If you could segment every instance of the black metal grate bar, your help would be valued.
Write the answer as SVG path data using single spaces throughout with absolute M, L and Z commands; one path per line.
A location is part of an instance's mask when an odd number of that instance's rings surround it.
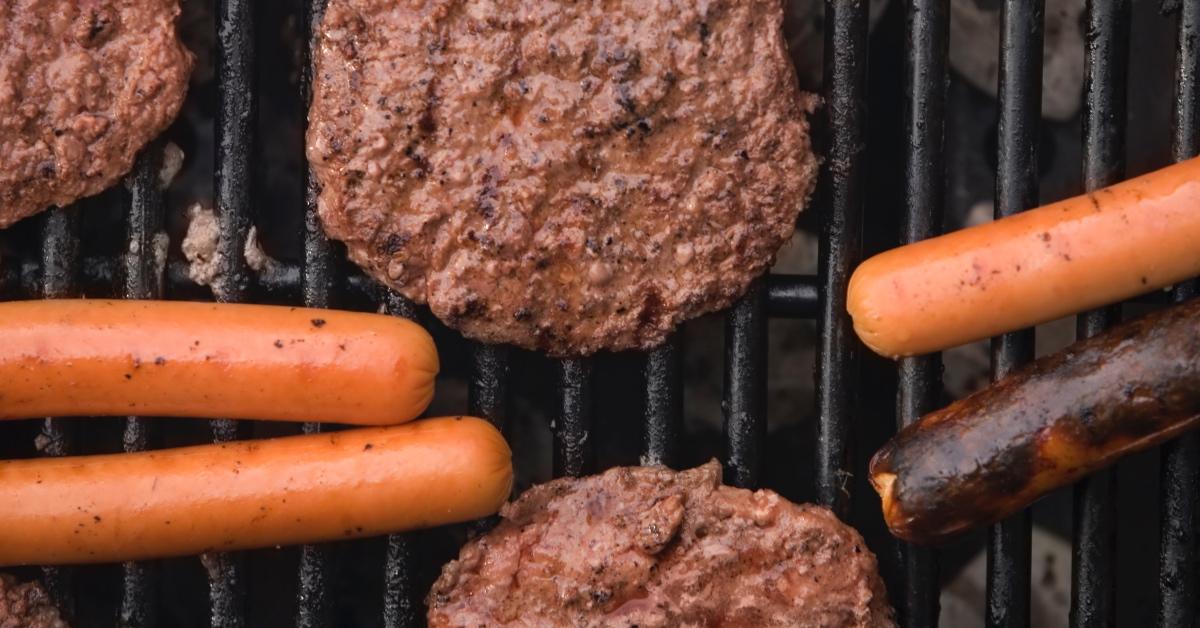
M 915 242 L 937 235 L 942 229 L 945 201 L 945 169 L 944 140 L 949 32 L 949 0 L 908 0 L 907 12 L 905 75 L 904 128 L 908 149 L 905 155 L 905 206 L 901 221 L 901 236 L 903 243 Z M 905 583 L 897 601 L 901 624 L 907 628 L 936 627 L 938 622 L 939 598 L 938 564 L 933 549 L 899 543 Z M 899 428 L 906 426 L 937 407 L 942 391 L 942 363 L 940 353 L 902 359 L 898 365 L 897 416 Z
M 820 310 L 818 277 L 813 275 L 773 275 L 768 275 L 768 313 L 770 318 L 799 319 L 816 319 Z M 259 297 L 276 301 L 295 301 L 303 298 L 301 284 L 302 266 L 280 261 L 260 271 L 253 271 L 253 281 Z M 0 292 L 13 297 L 35 298 L 40 295 L 40 264 L 34 260 L 0 257 Z M 110 258 L 88 256 L 79 261 L 79 289 L 84 294 L 108 294 L 119 270 Z M 364 302 L 376 302 L 379 297 L 379 283 L 360 272 L 352 271 L 340 279 L 339 293 L 345 297 L 342 306 Z M 179 260 L 168 260 L 165 283 L 169 293 L 207 294 L 207 289 L 196 284 L 188 275 L 188 262 Z M 1170 296 L 1160 290 L 1129 299 L 1131 303 L 1163 306 L 1171 302 Z
M 818 278 L 812 275 L 773 275 L 767 275 L 768 289 L 768 313 L 771 318 L 807 319 L 815 318 L 820 308 Z M 304 298 L 303 283 L 304 266 L 281 261 L 261 271 L 251 271 L 254 285 L 262 296 L 277 300 L 298 300 Z M 12 258 L 0 258 L 0 293 L 35 296 L 40 293 L 40 266 L 34 262 Z M 100 294 L 109 290 L 117 271 L 112 261 L 102 257 L 87 257 L 80 260 L 81 289 L 86 292 Z M 374 301 L 378 299 L 379 285 L 375 280 L 358 271 L 352 271 L 337 280 L 349 300 Z M 188 275 L 188 262 L 179 260 L 170 260 L 166 268 L 166 285 L 172 291 L 204 292 L 203 287 L 196 284 Z M 1151 295 L 1141 301 L 1154 302 L 1161 301 Z
M 828 143 L 822 169 L 820 207 L 823 213 L 819 246 L 820 316 L 820 341 L 817 365 L 817 501 L 833 509 L 844 520 L 849 515 L 851 474 L 849 452 L 854 388 L 857 376 L 857 344 L 846 309 L 846 288 L 850 274 L 861 258 L 861 226 L 865 169 L 868 0 L 825 0 L 824 99 Z
M 124 299 L 153 299 L 162 297 L 163 280 L 161 262 L 165 260 L 165 250 L 159 251 L 159 239 L 162 235 L 164 207 L 159 178 L 162 146 L 160 142 L 154 142 L 138 155 L 133 172 L 127 177 L 126 184 L 130 193 L 126 216 L 126 234 L 129 245 L 124 257 Z
M 306 167 L 302 173 L 302 181 L 305 203 L 303 242 L 304 246 L 304 261 L 301 280 L 302 296 L 306 307 L 331 308 L 334 288 L 340 281 L 331 243 L 324 233 L 317 210 L 317 197 L 320 189 Z M 312 48 L 316 31 L 324 12 L 325 0 L 308 0 L 303 6 L 303 69 L 301 73 L 300 98 L 307 108 L 312 96 Z
M 794 318 L 805 319 L 816 318 L 820 309 L 819 279 L 814 276 L 786 275 L 771 274 L 766 277 L 769 316 L 773 318 Z
M 509 358 L 509 349 L 505 346 L 477 344 L 474 348 L 472 358 L 472 373 L 468 393 L 468 413 L 487 419 L 500 430 L 504 430 L 507 418 L 507 401 Z
M 53 208 L 45 214 L 42 233 L 42 261 L 41 296 L 48 299 L 74 296 L 79 257 L 79 222 L 78 205 L 65 208 Z M 45 567 L 43 571 L 44 583 L 48 593 L 67 617 L 74 617 L 75 599 L 73 588 L 73 570 L 68 567 Z M 72 446 L 69 433 L 61 419 L 46 418 L 39 439 L 39 450 L 46 456 L 65 456 L 71 452 Z
M 810 275 L 768 275 L 768 314 L 770 318 L 797 319 L 815 319 L 820 311 L 818 277 Z M 254 281 L 260 297 L 274 301 L 294 301 L 302 298 L 301 280 L 302 266 L 279 262 L 254 273 Z M 40 264 L 35 261 L 0 257 L 0 292 L 15 298 L 36 298 L 40 293 Z M 80 292 L 86 294 L 107 294 L 119 269 L 111 260 L 101 257 L 84 257 L 80 263 Z M 346 297 L 343 306 L 360 302 L 375 302 L 378 298 L 379 286 L 374 280 L 358 272 L 352 272 L 341 278 L 340 291 Z M 196 284 L 188 275 L 188 263 L 178 259 L 167 262 L 165 282 L 168 292 L 204 294 L 207 290 Z M 1160 290 L 1131 298 L 1128 302 L 1161 306 L 1171 303 L 1170 296 Z
M 1200 625 L 1200 574 L 1197 567 L 1200 563 L 1200 553 L 1197 542 L 1197 535 L 1200 530 L 1200 433 L 1192 431 L 1163 446 L 1161 456 L 1162 479 L 1159 584 L 1160 599 L 1159 626 L 1166 628 Z M 1173 293 L 1181 302 L 1197 296 L 1195 281 L 1179 287 Z
M 419 625 L 419 610 L 411 575 L 414 562 L 410 538 L 405 533 L 389 534 L 386 540 L 386 547 L 384 581 L 383 620 L 384 628 L 407 628 Z M 417 321 L 417 310 L 413 302 L 393 290 L 381 289 L 381 303 L 384 313 Z
M 65 208 L 54 208 L 46 212 L 43 224 L 42 237 L 42 266 L 41 297 L 47 299 L 74 297 L 77 289 L 76 278 L 79 262 L 79 220 L 78 205 Z
M 559 362 L 559 382 L 560 400 L 559 414 L 552 424 L 552 433 L 554 442 L 552 468 L 555 477 L 578 477 L 594 471 L 595 460 L 593 440 L 591 436 L 593 427 L 592 384 L 591 379 L 592 365 L 590 359 L 564 359 Z
M 1200 550 L 1196 537 L 1200 530 L 1200 433 L 1191 432 L 1163 446 L 1161 456 L 1162 480 L 1159 584 L 1160 600 L 1159 625 L 1165 627 L 1200 625 Z M 1179 11 L 1175 86 L 1173 156 L 1177 162 L 1200 154 L 1200 0 L 1182 0 Z M 1197 296 L 1197 280 L 1192 280 L 1176 286 L 1171 295 L 1174 301 L 1181 302 Z
M 646 387 L 646 404 L 643 453 L 641 463 L 645 465 L 659 465 L 674 467 L 679 464 L 679 443 L 682 432 L 683 385 L 682 368 L 683 345 L 680 332 L 676 332 L 662 345 L 647 354 L 645 369 Z
M 1037 145 L 1040 125 L 1041 69 L 1043 54 L 1043 0 L 1005 0 L 1002 9 L 1002 28 L 1000 49 L 998 145 L 995 217 L 1002 218 L 1035 206 L 1038 200 L 1038 166 Z M 1031 518 L 1028 509 L 992 527 L 989 533 L 987 564 L 987 597 L 986 622 L 989 627 L 1008 627 L 1027 626 L 1030 620 Z M 995 337 L 992 342 L 993 381 L 1000 378 L 1032 359 L 1034 352 L 1033 329 L 1027 329 Z
M 218 253 L 218 278 L 213 297 L 219 302 L 240 302 L 249 298 L 249 274 L 243 253 L 245 242 L 251 223 L 252 167 L 255 144 L 254 131 L 255 112 L 253 1 L 249 0 L 217 0 L 217 53 L 218 105 L 216 125 L 215 206 L 219 230 Z M 245 590 L 243 557 L 231 554 L 212 554 L 203 558 L 209 576 L 211 624 L 216 628 L 240 628 L 245 625 Z M 238 439 L 241 429 L 238 422 L 229 419 L 211 421 L 214 442 L 226 442 Z
M 724 476 L 726 482 L 737 487 L 757 489 L 761 480 L 762 461 L 767 429 L 766 420 L 767 319 L 765 279 L 759 278 L 752 282 L 747 292 L 726 315 L 725 328 L 725 362 L 723 407 L 727 445 L 727 457 Z
M 252 0 L 218 0 L 218 23 L 217 60 L 219 108 L 217 114 L 215 184 L 216 211 L 219 227 L 218 255 L 219 269 L 214 295 L 218 302 L 244 301 L 249 297 L 250 277 L 243 251 L 247 235 L 251 225 L 252 181 L 253 156 L 255 147 L 254 124 L 256 109 L 255 103 L 253 5 Z
M 305 204 L 303 233 L 304 255 L 301 277 L 301 289 L 304 305 L 308 307 L 327 308 L 333 306 L 334 283 L 338 280 L 336 263 L 331 244 L 323 231 L 317 211 L 317 186 L 306 167 L 302 174 L 303 196 Z M 301 547 L 298 571 L 297 606 L 296 625 L 300 628 L 321 628 L 329 625 L 330 546 L 305 545 Z M 300 98 L 306 105 L 311 102 L 311 51 L 314 35 L 324 10 L 325 0 L 311 0 L 303 5 L 303 68 L 301 73 Z M 302 426 L 303 433 L 318 433 L 322 429 L 320 424 L 309 422 Z
M 162 297 L 163 282 L 161 262 L 165 261 L 166 251 L 158 241 L 162 234 L 164 209 L 159 179 L 162 144 L 156 141 L 138 155 L 133 172 L 126 180 L 130 195 L 126 215 L 128 248 L 124 257 L 124 299 L 153 299 Z M 155 606 L 152 599 L 155 586 L 155 571 L 150 563 L 128 562 L 123 564 L 122 595 L 119 611 L 120 625 L 124 628 L 141 628 L 156 625 Z M 127 452 L 145 451 L 148 445 L 148 425 L 140 417 L 130 416 L 126 419 L 123 436 L 123 449 Z
M 413 302 L 396 292 L 382 287 L 377 284 L 376 287 L 377 292 L 383 294 L 378 299 L 384 312 L 394 316 L 402 317 L 418 323 L 418 314 L 416 306 Z
M 411 568 L 414 563 L 410 541 L 406 534 L 392 534 L 387 537 L 385 564 L 385 595 L 383 609 L 383 623 L 385 628 L 407 628 L 419 625 L 419 610 L 411 575 Z
M 1121 180 L 1125 171 L 1125 129 L 1130 6 L 1128 0 L 1089 0 L 1086 7 L 1088 40 L 1085 51 L 1085 90 L 1083 124 L 1083 185 L 1089 192 Z M 1073 627 L 1099 628 L 1113 625 L 1115 606 L 1115 546 L 1116 542 L 1115 507 L 1116 471 L 1111 467 L 1094 474 L 1076 484 L 1074 491 L 1071 604 L 1069 619 Z M 1119 319 L 1119 305 L 1084 313 L 1077 318 L 1077 338 L 1088 338 L 1101 332 Z

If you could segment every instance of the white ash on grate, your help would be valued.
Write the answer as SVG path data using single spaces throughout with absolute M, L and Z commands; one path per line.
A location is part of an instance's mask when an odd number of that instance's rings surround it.
M 189 278 L 199 285 L 211 287 L 215 294 L 218 290 L 220 283 L 218 279 L 220 264 L 219 237 L 219 225 L 214 211 L 198 203 L 188 208 L 187 213 L 188 225 L 186 235 L 181 243 L 181 250 L 188 263 L 187 268 Z

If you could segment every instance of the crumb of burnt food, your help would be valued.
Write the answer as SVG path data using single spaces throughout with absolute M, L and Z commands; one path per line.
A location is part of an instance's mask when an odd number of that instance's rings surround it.
M 62 619 L 58 609 L 54 606 L 45 590 L 37 582 L 31 582 L 19 584 L 15 578 L 6 574 L 0 574 L 0 628 L 68 628 L 68 624 Z

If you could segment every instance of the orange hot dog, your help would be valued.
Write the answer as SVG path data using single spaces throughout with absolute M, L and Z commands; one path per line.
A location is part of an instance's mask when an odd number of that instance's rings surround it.
M 1155 290 L 1200 274 L 1200 159 L 1192 159 L 1103 189 L 981 225 L 884 252 L 862 263 L 850 279 L 847 306 L 860 339 L 873 350 L 890 358 L 928 353 L 1030 326 Z
M 467 417 L 448 417 L 395 426 L 127 454 L 0 461 L 0 494 L 5 496 L 0 515 L 0 565 L 112 562 L 377 535 L 469 520 L 495 513 L 511 492 L 511 453 L 502 435 L 486 421 Z
M 432 339 L 419 325 L 394 317 L 349 312 L 273 306 L 114 300 L 55 300 L 0 303 L 0 418 L 87 415 L 137 415 L 337 422 L 364 425 L 396 424 L 417 417 L 430 404 L 439 363 Z

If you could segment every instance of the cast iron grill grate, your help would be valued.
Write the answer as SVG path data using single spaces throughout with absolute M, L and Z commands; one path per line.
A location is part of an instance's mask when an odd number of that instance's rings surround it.
M 768 318 L 815 319 L 819 328 L 815 490 L 817 500 L 849 519 L 853 474 L 863 473 L 868 451 L 850 455 L 860 349 L 845 311 L 845 285 L 861 256 L 865 173 L 868 17 L 866 0 L 825 0 L 824 164 L 814 205 L 820 220 L 819 269 L 817 276 L 773 275 L 754 282 L 747 295 L 726 314 L 724 396 L 727 482 L 756 488 L 762 481 L 766 437 L 767 325 Z M 414 305 L 356 273 L 345 275 L 317 222 L 312 185 L 305 179 L 303 262 L 254 273 L 241 255 L 251 224 L 251 171 L 256 142 L 254 0 L 217 1 L 217 149 L 213 196 L 219 221 L 224 301 L 289 301 L 315 307 L 340 306 L 334 296 L 340 285 L 358 301 L 398 316 L 416 318 Z M 0 289 L 6 297 L 74 297 L 86 286 L 124 285 L 114 296 L 131 299 L 178 297 L 190 283 L 183 262 L 173 261 L 160 273 L 153 257 L 153 240 L 164 224 L 164 201 L 156 183 L 161 142 L 144 151 L 128 179 L 124 216 L 129 247 L 121 257 L 84 258 L 79 214 L 72 208 L 50 210 L 41 220 L 41 259 L 0 269 Z M 901 240 L 913 241 L 935 235 L 943 223 L 949 0 L 905 0 L 904 191 Z M 998 217 L 1037 205 L 1038 136 L 1043 44 L 1043 0 L 1003 0 L 995 204 Z M 1084 186 L 1091 190 L 1124 176 L 1126 75 L 1129 58 L 1130 0 L 1088 0 L 1084 129 Z M 1162 540 L 1159 573 L 1161 627 L 1197 625 L 1198 573 L 1195 535 L 1200 492 L 1200 435 L 1191 434 L 1162 449 Z M 1092 475 L 1077 486 L 1070 621 L 1073 626 L 1114 625 L 1115 471 Z M 553 448 L 548 452 L 517 452 L 518 456 L 551 456 L 555 476 L 596 472 L 591 359 L 569 359 L 558 363 L 558 415 L 552 425 Z M 989 538 L 986 623 L 990 626 L 1028 626 L 1030 611 L 1030 519 L 1028 511 L 994 527 Z M 678 465 L 682 443 L 682 342 L 678 336 L 646 356 L 643 462 Z M 1174 104 L 1174 157 L 1178 160 L 1200 153 L 1200 0 L 1183 0 L 1179 13 Z M 890 592 L 903 626 L 936 625 L 939 574 L 934 551 L 899 545 L 901 571 Z M 413 578 L 413 538 L 400 534 L 387 538 L 382 604 L 385 627 L 421 625 L 423 612 Z M 467 411 L 505 427 L 510 357 L 506 347 L 476 345 L 472 350 Z M 212 626 L 247 626 L 244 556 L 230 554 L 206 557 Z M 329 547 L 302 547 L 297 571 L 297 626 L 330 626 Z M 897 418 L 904 425 L 935 407 L 941 388 L 940 355 L 906 359 L 898 364 Z M 156 578 L 146 564 L 123 565 L 118 622 L 130 626 L 155 626 Z M 999 376 L 1033 357 L 1033 336 L 1028 330 L 993 339 L 993 373 Z M 47 587 L 71 608 L 71 568 L 44 568 Z M 146 423 L 130 416 L 123 427 L 125 451 L 147 448 Z M 69 454 L 62 421 L 46 419 L 47 455 Z M 1113 321 L 1114 312 L 1106 309 L 1079 316 L 1080 335 L 1092 335 Z M 224 420 L 211 422 L 212 439 L 223 441 L 245 436 L 242 424 Z M 307 0 L 301 28 L 310 38 L 324 1 Z M 1196 289 L 1193 283 L 1176 287 L 1172 298 L 1187 299 Z M 307 102 L 310 84 L 306 75 L 296 96 Z

